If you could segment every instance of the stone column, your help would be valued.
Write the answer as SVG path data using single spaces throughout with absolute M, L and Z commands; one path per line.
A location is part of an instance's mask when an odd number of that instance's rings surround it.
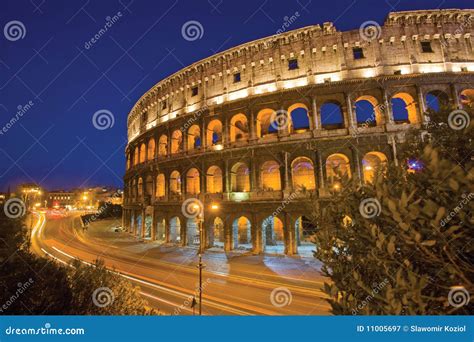
M 417 86 L 416 88 L 418 100 L 419 108 L 419 115 L 420 123 L 424 123 L 429 121 L 429 118 L 426 114 L 425 116 L 426 109 L 423 91 L 420 86 Z
M 384 105 L 385 109 L 384 112 L 386 116 L 385 119 L 388 124 L 394 124 L 393 112 L 389 94 L 387 89 L 383 89 L 383 97 Z
M 231 184 L 230 177 L 231 177 L 229 167 L 229 162 L 226 158 L 225 162 L 224 179 L 225 192 L 228 193 L 229 193 L 233 190 L 231 188 Z
M 321 126 L 320 118 L 317 112 L 317 104 L 316 97 L 313 96 L 311 99 L 312 109 L 313 126 L 313 130 L 318 130 L 322 127 Z
M 146 212 L 145 208 L 142 208 L 141 211 L 142 220 L 141 221 L 141 238 L 144 238 L 145 236 L 145 231 L 146 227 L 145 220 L 146 216 Z
M 355 116 L 355 112 L 353 109 L 353 105 L 352 98 L 351 94 L 346 94 L 346 102 L 348 121 L 349 121 L 348 124 L 350 128 L 355 129 L 357 126 L 357 119 Z
M 229 119 L 228 115 L 225 115 L 222 123 L 223 125 L 223 139 L 222 143 L 224 146 L 228 146 L 231 144 L 230 137 L 230 117 Z
M 207 135 L 208 133 L 206 129 L 205 121 L 206 120 L 202 119 L 201 128 L 201 149 L 204 150 L 207 146 Z M 205 88 L 204 86 L 203 88 Z
M 318 173 L 318 177 L 319 189 L 324 189 L 325 187 L 325 177 L 323 163 L 321 152 L 318 150 L 316 151 L 317 163 Z
M 253 253 L 254 253 L 258 254 L 262 252 L 262 241 L 261 226 L 259 223 L 256 213 L 252 213 L 250 218 L 251 222 L 251 229 L 252 249 Z
M 354 169 L 354 176 L 358 178 L 355 179 L 359 180 L 359 183 L 362 183 L 361 162 L 360 164 L 359 155 L 357 148 L 353 147 L 351 149 L 352 154 L 352 158 L 354 166 L 353 171 Z
M 284 225 L 285 247 L 285 254 L 288 255 L 293 255 L 297 254 L 297 247 L 296 245 L 295 230 L 293 226 L 292 228 L 290 215 L 286 212 L 284 214 Z
M 286 191 L 290 191 L 291 189 L 291 185 L 289 179 L 289 164 L 288 166 L 289 160 L 289 153 L 287 152 L 283 152 L 284 166 L 284 185 L 283 189 Z
M 168 132 L 167 135 L 167 147 L 166 145 L 167 152 L 167 156 L 170 156 L 171 154 L 172 137 L 172 136 L 171 132 Z
M 157 216 L 155 208 L 154 207 L 152 214 L 151 234 L 151 239 L 152 241 L 156 240 L 156 236 L 157 222 Z
M 224 248 L 225 252 L 228 252 L 232 250 L 232 236 L 233 224 L 233 220 L 230 220 L 230 222 L 226 220 L 224 223 Z
M 255 113 L 253 109 L 249 109 L 250 113 L 249 119 L 250 141 L 255 141 L 257 138 L 256 126 L 256 122 Z
M 257 191 L 258 187 L 257 181 L 257 177 L 256 175 L 258 166 L 256 161 L 252 158 L 250 162 L 250 173 L 251 177 L 250 178 L 250 192 Z
M 450 83 L 450 88 L 453 105 L 458 109 L 461 108 L 460 99 L 457 89 L 456 85 L 453 82 L 451 85 Z

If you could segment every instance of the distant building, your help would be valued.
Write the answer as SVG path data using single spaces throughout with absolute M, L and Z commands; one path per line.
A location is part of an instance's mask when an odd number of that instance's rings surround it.
M 47 207 L 52 208 L 70 208 L 74 207 L 77 201 L 76 194 L 76 193 L 68 191 L 61 190 L 58 190 L 54 191 L 48 192 L 47 197 Z
M 45 192 L 43 188 L 38 185 L 34 183 L 25 183 L 18 186 L 15 195 L 21 198 L 25 204 L 27 208 L 44 206 L 45 202 L 44 200 Z

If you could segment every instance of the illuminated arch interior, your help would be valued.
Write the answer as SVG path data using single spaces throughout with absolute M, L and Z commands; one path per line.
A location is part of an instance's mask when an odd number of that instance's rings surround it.
M 257 133 L 257 137 L 261 138 L 266 136 L 270 134 L 276 134 L 278 131 L 278 127 L 276 123 L 271 121 L 275 119 L 275 111 L 272 109 L 267 109 L 260 110 L 257 116 L 257 128 L 256 126 Z
M 386 167 L 387 161 L 385 154 L 378 152 L 373 151 L 366 154 L 362 161 L 363 173 L 364 181 L 368 183 L 372 183 L 374 179 L 378 172 L 382 170 Z
M 275 161 L 267 161 L 262 164 L 260 171 L 261 173 L 261 178 L 262 186 L 263 190 L 272 191 L 280 191 L 281 189 L 280 164 Z
M 199 194 L 200 192 L 200 176 L 199 172 L 196 168 L 192 168 L 187 172 L 186 177 L 186 192 L 189 194 Z
M 340 182 L 345 178 L 350 178 L 351 176 L 350 163 L 348 158 L 343 154 L 337 153 L 339 154 L 334 154 L 329 156 L 326 161 L 326 171 L 327 179 L 329 184 L 334 185 Z
M 176 130 L 172 133 L 171 142 L 171 153 L 173 154 L 181 152 L 183 149 L 183 136 L 181 131 L 180 130 Z
M 300 133 L 310 129 L 309 112 L 307 106 L 301 103 L 296 103 L 289 107 L 288 110 L 289 119 L 290 127 L 290 132 L 295 133 Z
M 147 155 L 147 160 L 153 160 L 155 155 L 155 148 L 156 146 L 155 141 L 152 137 L 148 142 Z
M 140 158 L 139 162 L 142 163 L 144 163 L 146 160 L 146 147 L 145 143 L 142 143 L 140 147 L 139 158 Z
M 398 93 L 393 96 L 391 101 L 392 105 L 392 110 L 395 123 L 408 123 L 415 124 L 419 122 L 418 117 L 416 104 L 413 98 L 410 94 L 406 93 Z
M 232 167 L 231 174 L 231 187 L 233 192 L 246 192 L 250 191 L 250 183 L 249 170 L 248 166 L 244 163 L 237 163 Z
M 222 144 L 222 122 L 216 119 L 209 122 L 209 123 L 207 127 L 207 141 L 206 139 L 207 146 L 213 146 L 217 145 Z
M 313 163 L 309 158 L 303 157 L 299 157 L 294 160 L 291 165 L 292 169 L 292 178 L 293 188 L 296 190 L 306 189 L 307 190 L 313 190 L 316 188 L 316 184 L 315 180 Z
M 187 136 L 188 142 L 188 150 L 192 150 L 201 147 L 201 140 L 200 129 L 198 125 L 192 125 L 188 130 Z
M 247 117 L 243 114 L 241 113 L 235 115 L 231 118 L 230 125 L 230 140 L 231 142 L 242 141 L 247 141 L 249 138 L 249 129 Z
M 163 173 L 159 173 L 156 180 L 156 197 L 160 198 L 165 196 L 165 176 Z
M 176 170 L 172 172 L 170 176 L 170 189 L 169 189 L 171 193 L 180 194 L 181 194 L 181 180 L 180 173 Z
M 207 192 L 210 193 L 222 193 L 223 189 L 222 176 L 222 171 L 219 167 L 215 166 L 211 166 L 208 170 L 206 175 L 207 179 Z
M 168 138 L 166 135 L 162 135 L 159 140 L 159 144 L 158 155 L 161 156 L 166 156 L 168 152 L 167 153 L 168 145 Z
M 354 104 L 355 106 L 355 112 L 358 125 L 363 126 L 371 126 L 380 125 L 384 123 L 383 116 L 383 112 L 380 107 L 379 103 L 375 97 L 368 95 L 364 95 L 357 98 Z

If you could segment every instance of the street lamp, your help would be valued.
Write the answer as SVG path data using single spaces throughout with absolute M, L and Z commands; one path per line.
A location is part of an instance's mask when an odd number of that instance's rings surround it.
M 202 262 L 202 254 L 204 250 L 203 245 L 204 241 L 203 236 L 204 238 L 203 230 L 204 214 L 204 205 L 201 212 L 198 216 L 199 224 L 199 238 L 200 236 L 199 245 L 199 253 L 198 255 L 199 259 L 198 266 L 197 266 L 199 270 L 199 315 L 202 315 L 202 271 L 205 267 L 205 266 Z M 211 206 L 212 211 L 213 210 L 217 210 L 219 209 L 219 205 L 215 203 L 214 202 Z M 199 209 L 199 205 L 195 205 L 195 209 Z

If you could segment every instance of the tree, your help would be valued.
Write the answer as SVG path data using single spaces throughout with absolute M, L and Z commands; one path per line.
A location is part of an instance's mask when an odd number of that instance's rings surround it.
M 446 110 L 439 113 L 430 113 L 432 119 L 426 128 L 430 140 L 414 138 L 414 133 L 409 134 L 407 142 L 399 153 L 405 160 L 416 159 L 422 167 L 409 171 L 406 163 L 396 166 L 392 164 L 377 176 L 372 184 L 361 185 L 356 181 L 349 182 L 344 189 L 333 196 L 326 205 L 314 209 L 319 229 L 314 238 L 317 248 L 314 256 L 323 262 L 323 273 L 332 280 L 324 288 L 334 314 L 465 314 L 472 312 L 473 304 L 467 304 L 469 293 L 474 293 L 474 217 L 474 171 L 471 160 L 473 132 L 473 123 L 459 131 L 451 129 L 446 120 L 450 114 Z

